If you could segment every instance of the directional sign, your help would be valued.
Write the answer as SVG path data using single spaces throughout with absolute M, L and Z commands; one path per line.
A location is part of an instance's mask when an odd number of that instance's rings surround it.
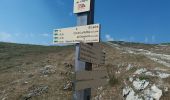
M 91 0 L 74 0 L 74 13 L 80 13 L 90 11 L 90 6 Z
M 79 71 L 81 72 L 76 72 L 76 80 L 80 81 L 91 80 L 98 79 L 107 78 L 108 74 L 107 76 L 107 71 Z
M 100 47 L 94 46 L 88 45 L 90 44 L 80 43 L 80 47 L 79 58 L 81 61 L 92 63 L 97 64 L 104 64 L 105 62 L 105 54 Z
M 75 90 L 81 90 L 89 88 L 97 88 L 101 86 L 107 85 L 108 81 L 107 83 L 107 79 L 96 79 L 96 80 L 82 81 L 78 81 L 75 86 Z
M 53 33 L 53 40 L 54 44 L 72 43 L 81 43 L 79 42 L 90 43 L 99 42 L 99 41 L 100 25 L 99 24 L 95 24 L 91 25 L 82 26 L 67 28 L 59 29 L 55 29 Z
M 94 89 L 100 86 L 106 85 L 108 82 L 107 83 L 107 78 L 108 74 L 107 76 L 107 71 L 101 70 L 103 71 L 84 71 L 76 72 L 76 79 L 75 88 L 76 90 L 80 90 L 88 88 L 92 88 Z

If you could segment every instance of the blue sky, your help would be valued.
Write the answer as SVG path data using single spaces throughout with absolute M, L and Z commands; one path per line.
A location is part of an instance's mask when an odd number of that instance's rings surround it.
M 95 23 L 100 23 L 102 27 L 101 31 L 102 41 L 113 40 L 119 40 L 136 42 L 153 43 L 170 42 L 170 0 L 96 0 L 95 15 Z M 70 27 L 76 26 L 76 17 L 73 13 L 73 0 L 0 0 L 0 41 L 9 42 L 21 43 L 38 44 L 48 45 L 52 44 L 52 35 L 53 29 L 61 28 Z

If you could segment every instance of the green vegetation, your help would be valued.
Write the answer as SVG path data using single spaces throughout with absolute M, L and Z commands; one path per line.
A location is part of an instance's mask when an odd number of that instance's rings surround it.
M 170 45 L 170 43 L 161 43 L 161 45 Z
M 139 79 L 142 80 L 149 80 L 149 77 L 145 75 L 141 75 L 143 76 L 139 76 Z
M 119 82 L 118 78 L 116 78 L 113 74 L 109 79 L 109 85 L 112 86 L 117 85 Z
M 21 62 L 19 64 L 19 61 L 23 61 L 20 59 L 25 59 L 26 57 L 31 56 L 37 57 L 39 55 L 45 55 L 50 53 L 61 52 L 64 50 L 69 50 L 75 48 L 72 46 L 46 46 L 34 45 L 22 44 L 8 43 L 0 42 L 0 70 L 8 69 L 14 66 L 18 66 L 24 63 Z M 27 62 L 25 60 L 24 64 L 26 62 L 27 65 Z

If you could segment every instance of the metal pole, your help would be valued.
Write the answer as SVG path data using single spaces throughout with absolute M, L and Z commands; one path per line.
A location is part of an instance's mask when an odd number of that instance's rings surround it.
M 77 26 L 87 25 L 92 24 L 94 24 L 94 10 L 95 0 L 91 0 L 91 4 L 90 11 L 88 12 L 77 14 Z M 79 51 L 79 44 L 76 44 L 76 50 L 75 57 L 76 55 L 75 62 L 75 72 L 86 70 L 87 71 L 91 71 L 92 69 L 92 63 L 83 62 L 78 59 Z M 74 96 L 73 95 L 74 100 L 90 100 L 91 96 L 91 90 L 90 88 L 88 89 L 77 91 L 75 91 Z M 90 44 L 88 45 L 92 45 L 94 44 Z

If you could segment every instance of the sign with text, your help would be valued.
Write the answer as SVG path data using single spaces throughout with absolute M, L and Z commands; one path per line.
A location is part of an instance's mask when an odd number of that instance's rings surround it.
M 107 75 L 107 71 L 103 70 L 96 70 L 94 71 L 82 71 L 76 72 L 76 80 L 79 81 L 93 80 L 98 79 L 102 79 L 107 78 L 108 74 Z
M 107 80 L 108 76 L 107 71 L 103 70 L 97 70 L 93 71 L 84 71 L 76 72 L 76 78 L 75 89 L 78 90 L 82 90 L 88 88 L 92 88 L 94 89 L 99 87 L 102 86 L 106 85 L 108 82 Z
M 80 45 L 79 60 L 86 62 L 97 64 L 104 64 L 105 62 L 105 54 L 99 46 L 94 46 L 87 44 L 81 42 Z
M 81 81 L 76 82 L 75 86 L 75 90 L 77 90 L 77 91 L 89 88 L 97 88 L 108 84 L 107 79 L 97 79 L 95 80 Z
M 74 0 L 74 13 L 80 13 L 90 11 L 90 5 L 91 1 L 90 3 L 91 0 Z
M 73 43 L 81 43 L 79 42 L 90 43 L 99 42 L 99 41 L 100 25 L 99 24 L 95 24 L 91 25 L 82 26 L 67 28 L 59 29 L 55 29 L 53 33 L 53 42 L 54 44 Z

